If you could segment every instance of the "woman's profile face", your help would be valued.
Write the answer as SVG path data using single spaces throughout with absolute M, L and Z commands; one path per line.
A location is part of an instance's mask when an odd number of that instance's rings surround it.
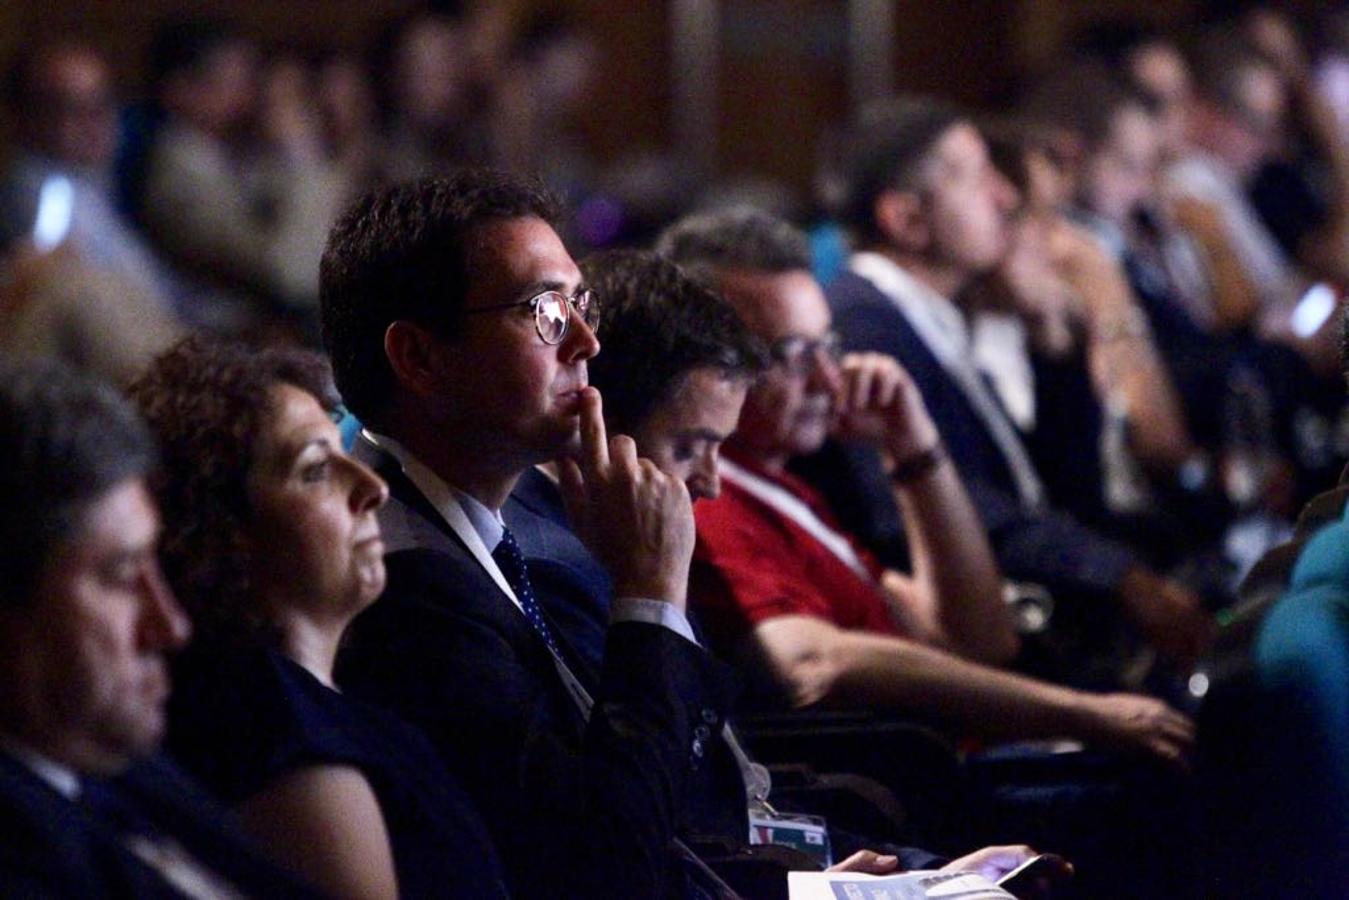
M 300 609 L 319 615 L 349 618 L 377 598 L 384 586 L 383 546 L 375 513 L 387 498 L 387 486 L 378 476 L 343 451 L 339 431 L 316 399 L 304 390 L 282 382 L 269 391 L 270 407 L 256 440 L 248 481 L 251 516 L 246 537 L 252 563 L 251 578 L 261 597 L 275 609 Z

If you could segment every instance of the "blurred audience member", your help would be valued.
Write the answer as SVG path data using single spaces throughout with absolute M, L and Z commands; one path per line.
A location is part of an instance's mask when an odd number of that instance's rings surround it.
M 316 101 L 301 69 L 283 59 L 262 78 L 256 49 L 239 31 L 221 21 L 193 20 L 166 24 L 156 36 L 151 53 L 151 84 L 164 117 L 150 149 L 144 187 L 143 214 L 149 232 L 177 264 L 197 278 L 202 288 L 183 312 L 193 323 L 233 332 L 255 325 L 265 308 L 251 307 L 243 298 L 262 299 L 278 305 L 271 308 L 312 317 L 317 298 L 318 266 L 326 231 L 349 194 L 342 171 L 325 158 Z
M 1189 107 L 1193 99 L 1193 87 L 1188 63 L 1178 45 L 1161 30 L 1140 21 L 1124 19 L 1103 21 L 1088 27 L 1077 39 L 1074 47 L 1079 57 L 1095 62 L 1107 69 L 1111 75 L 1132 86 L 1146 96 L 1158 119 L 1161 133 L 1161 148 L 1165 158 L 1173 158 L 1186 150 L 1189 138 Z M 1076 98 L 1064 97 L 1070 102 Z
M 0 883 L 9 897 L 305 897 L 309 892 L 258 860 L 226 823 L 222 812 L 155 753 L 165 728 L 164 706 L 170 689 L 166 657 L 187 641 L 190 623 L 165 584 L 155 555 L 161 525 L 144 480 L 155 461 L 151 439 L 129 405 L 112 389 L 54 364 L 0 365 L 0 441 L 9 449 L 0 479 L 0 823 Z
M 483 825 L 423 735 L 389 714 L 345 697 L 333 687 L 333 665 L 341 637 L 352 618 L 376 599 L 384 587 L 383 547 L 375 513 L 388 496 L 383 480 L 342 451 L 332 415 L 338 401 L 323 359 L 301 350 L 249 350 L 193 339 L 159 358 L 131 390 L 161 445 L 164 464 L 155 482 L 168 536 L 163 546 L 164 571 L 196 623 L 196 638 L 174 666 L 175 690 L 169 708 L 168 752 L 236 812 L 260 845 L 277 861 L 337 897 L 505 897 L 504 882 Z
M 1213 208 L 1259 299 L 1259 327 L 1261 332 L 1300 349 L 1319 370 L 1329 373 L 1336 369 L 1333 316 L 1312 324 L 1301 324 L 1294 315 L 1297 302 L 1311 284 L 1312 275 L 1343 279 L 1346 254 L 1335 245 L 1339 216 L 1321 216 L 1306 207 L 1293 215 L 1300 225 L 1312 226 L 1295 239 L 1280 241 L 1270 227 L 1272 211 L 1262 214 L 1252 198 L 1258 177 L 1277 177 L 1268 166 L 1282 150 L 1293 122 L 1290 78 L 1237 31 L 1220 26 L 1200 39 L 1194 54 L 1196 97 L 1192 113 L 1191 148 L 1166 171 L 1164 194 L 1181 208 L 1184 200 L 1196 199 Z M 1337 164 L 1345 151 L 1337 146 L 1330 150 L 1337 171 L 1349 171 Z M 1283 201 L 1297 202 L 1290 189 L 1273 192 Z M 1338 201 L 1349 196 L 1349 191 L 1337 190 L 1330 199 Z
M 575 121 L 579 109 L 590 100 L 598 66 L 598 50 L 591 35 L 570 19 L 554 14 L 536 14 L 523 28 L 501 74 L 496 111 L 500 165 L 538 174 L 554 189 L 579 202 L 593 189 L 597 173 Z
M 1344 221 L 1349 202 L 1343 195 L 1349 190 L 1349 152 L 1338 134 L 1333 111 L 1314 86 L 1309 55 L 1297 24 L 1287 12 L 1268 3 L 1256 2 L 1238 14 L 1237 23 L 1245 40 L 1281 77 L 1287 96 L 1286 118 L 1274 149 L 1249 186 L 1252 202 L 1285 251 L 1316 276 L 1343 279 L 1349 267 Z
M 0 344 L 17 355 L 55 355 L 114 380 L 125 381 L 139 366 L 174 340 L 177 329 L 168 274 L 139 236 L 117 212 L 111 194 L 111 166 L 116 136 L 116 100 L 107 64 L 96 51 L 80 43 L 58 40 L 23 51 L 10 72 L 6 102 L 15 123 L 18 143 L 0 182 L 0 250 L 11 250 L 10 273 L 0 288 Z
M 373 86 L 363 66 L 354 57 L 338 54 L 321 61 L 317 74 L 317 96 L 327 156 L 342 166 L 354 188 L 370 187 L 379 175 L 379 150 L 377 106 Z
M 859 241 L 847 273 L 830 286 L 829 296 L 846 347 L 895 354 L 914 378 L 983 519 L 999 561 L 1009 576 L 1039 582 L 1064 597 L 1114 598 L 1146 638 L 1183 670 L 1204 645 L 1210 623 L 1196 594 L 1179 584 L 1162 578 L 1128 550 L 1053 508 L 1021 435 L 981 375 L 972 357 L 967 312 L 956 304 L 971 280 L 997 266 L 1009 248 L 1008 216 L 1016 200 L 1015 191 L 992 166 L 984 140 L 964 116 L 930 100 L 906 100 L 869 109 L 857 125 L 847 157 L 848 189 L 845 220 Z M 1087 617 L 1099 627 L 1100 615 Z
M 388 26 L 375 50 L 375 67 L 384 135 L 382 168 L 386 181 L 399 182 L 429 174 L 444 173 L 458 166 L 487 163 L 494 153 L 487 123 L 478 106 L 482 102 L 470 63 L 468 25 L 460 16 L 423 10 Z
M 1150 220 L 1139 224 L 1155 231 L 1166 255 L 1167 275 L 1175 280 L 1175 297 L 1198 327 L 1208 331 L 1228 332 L 1250 327 L 1257 319 L 1261 299 L 1228 235 L 1219 209 L 1213 203 L 1192 195 L 1172 196 L 1157 186 L 1152 207 L 1144 213 Z M 1191 116 L 1195 97 L 1189 64 L 1176 42 L 1155 29 L 1119 24 L 1104 31 L 1114 34 L 1111 40 L 1084 45 L 1091 58 L 1103 61 L 1114 74 L 1140 93 L 1151 108 L 1158 124 L 1161 161 L 1165 167 L 1191 152 Z M 1203 269 L 1200 273 L 1191 272 L 1183 242 L 1193 241 Z
M 1042 183 L 1060 176 L 1029 130 L 1012 127 L 991 132 L 992 156 L 1002 172 L 1021 188 L 1022 206 L 1009 228 L 1009 250 L 993 277 L 976 280 L 971 287 L 1034 322 L 1044 319 L 1045 298 L 1060 297 L 1051 322 L 1060 323 L 1067 336 L 1056 353 L 1041 339 L 1030 351 L 1034 422 L 1019 421 L 1055 503 L 1098 525 L 1108 525 L 1112 513 L 1140 513 L 1153 507 L 1150 477 L 1172 483 L 1195 454 L 1168 370 L 1158 352 L 1145 313 L 1126 276 L 1124 232 L 1112 232 L 1110 245 L 1067 217 L 1056 190 Z M 1127 147 L 1128 156 L 1118 159 L 1102 150 L 1105 133 L 1074 131 L 1071 138 L 1082 146 L 1075 183 L 1079 193 L 1100 194 L 1128 225 L 1137 202 L 1135 195 L 1149 183 L 1150 168 L 1137 157 L 1152 144 Z M 999 386 L 999 358 L 990 355 L 987 338 L 988 312 L 973 313 L 973 352 L 977 365 Z M 1073 466 L 1094 457 L 1100 489 L 1085 497 L 1081 489 L 1089 484 Z M 1079 71 L 1070 80 L 1086 95 L 1090 81 Z M 1100 107 L 1103 98 L 1093 94 L 1082 107 Z M 1014 413 L 1005 391 L 1000 392 L 1005 406 Z
M 1204 471 L 1190 433 L 1218 436 L 1216 423 L 1227 366 L 1222 355 L 1195 359 L 1191 354 L 1196 344 L 1206 351 L 1218 339 L 1206 340 L 1212 315 L 1205 259 L 1193 240 L 1169 220 L 1155 187 L 1162 153 L 1163 127 L 1145 97 L 1128 89 L 1093 62 L 1071 66 L 1044 82 L 1029 107 L 1035 122 L 1068 136 L 1079 148 L 1071 213 L 1088 228 L 1070 223 L 1027 183 L 1025 199 L 1029 215 L 1053 228 L 1049 246 L 1081 301 L 1090 360 L 1102 407 L 1110 421 L 1118 419 L 1126 426 L 1128 451 L 1167 483 L 1195 477 L 1185 467 L 1194 464 Z M 1004 134 L 994 156 L 1012 177 L 1027 165 L 1014 157 L 1036 153 L 1021 135 Z

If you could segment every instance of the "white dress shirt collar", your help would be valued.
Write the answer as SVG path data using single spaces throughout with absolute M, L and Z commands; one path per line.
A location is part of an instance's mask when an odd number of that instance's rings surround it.
M 386 435 L 363 429 L 363 433 L 366 438 L 395 458 L 408 478 L 447 521 L 457 518 L 451 511 L 449 503 L 456 504 L 490 553 L 501 540 L 506 527 L 499 510 L 492 510 L 480 501 L 446 482 L 397 441 Z
M 0 742 L 0 747 L 65 798 L 72 801 L 78 800 L 81 792 L 81 783 L 75 771 L 24 745 L 13 741 L 5 740 Z
M 944 362 L 967 360 L 970 346 L 970 329 L 965 315 L 951 300 L 909 273 L 883 254 L 870 251 L 855 253 L 848 262 L 850 270 L 871 282 L 895 303 L 933 353 Z

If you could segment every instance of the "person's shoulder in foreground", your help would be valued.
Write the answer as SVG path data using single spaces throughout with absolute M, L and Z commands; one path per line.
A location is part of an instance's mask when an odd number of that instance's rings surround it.
M 15 454 L 0 475 L 0 716 L 0 814 L 6 839 L 0 849 L 0 881 L 11 896 L 179 896 L 184 879 L 218 895 L 307 896 L 309 891 L 262 863 L 224 821 L 220 809 L 154 755 L 164 730 L 168 677 L 166 656 L 183 645 L 190 631 L 188 620 L 165 585 L 155 554 L 160 522 L 144 481 L 155 456 L 143 423 L 113 390 L 54 365 L 5 366 L 0 379 L 0 438 Z

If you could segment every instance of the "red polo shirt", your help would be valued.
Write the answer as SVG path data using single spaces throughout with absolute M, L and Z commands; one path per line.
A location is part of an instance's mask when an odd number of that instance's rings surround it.
M 813 615 L 841 627 L 897 636 L 904 633 L 891 616 L 887 599 L 878 584 L 882 569 L 874 557 L 842 529 L 820 494 L 804 482 L 786 473 L 770 473 L 735 455 L 727 455 L 737 465 L 791 493 L 830 528 L 846 538 L 871 577 L 864 578 L 803 527 L 723 474 L 719 498 L 696 503 L 697 542 L 691 571 L 690 598 L 701 619 L 725 648 L 732 648 L 758 623 L 782 615 Z

